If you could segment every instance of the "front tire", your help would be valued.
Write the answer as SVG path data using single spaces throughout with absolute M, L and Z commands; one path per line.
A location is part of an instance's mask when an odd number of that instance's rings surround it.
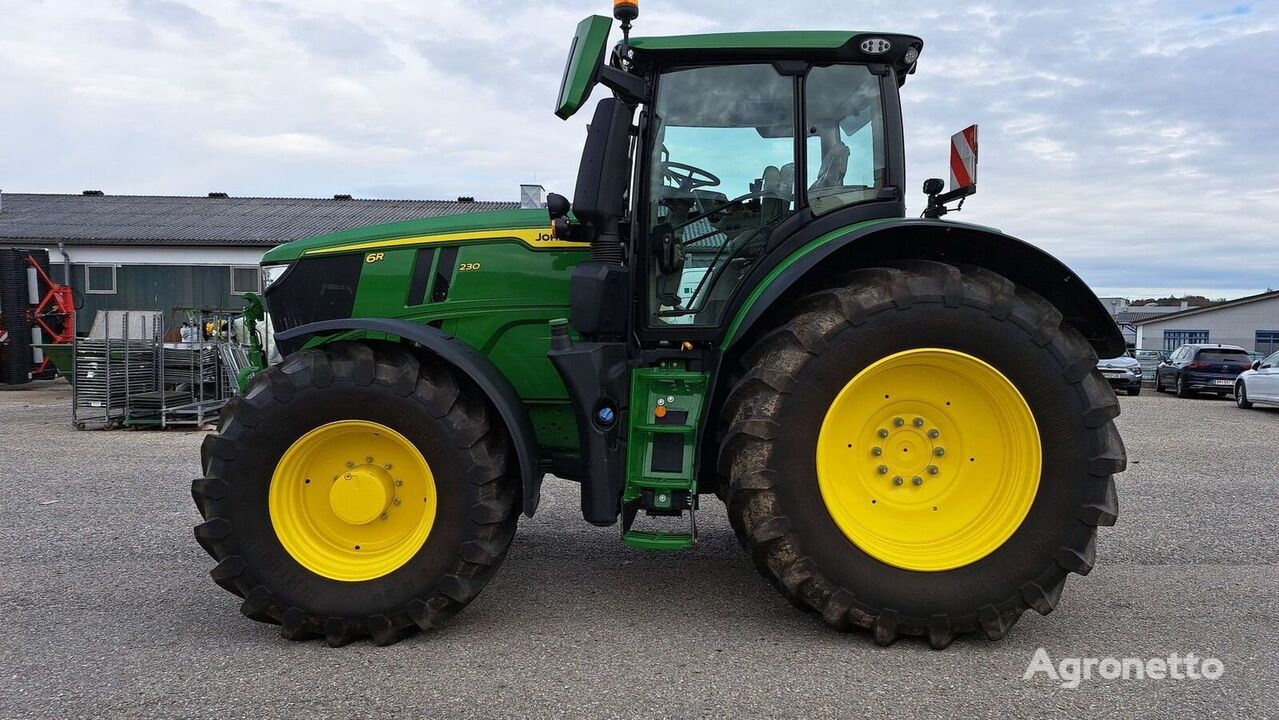
M 990 639 L 1000 639 L 1028 607 L 1046 615 L 1057 604 L 1068 573 L 1088 574 L 1094 563 L 1096 526 L 1114 524 L 1118 508 L 1112 475 L 1126 467 L 1124 448 L 1112 421 L 1119 411 L 1116 395 L 1095 370 L 1096 356 L 1079 334 L 1042 298 L 987 270 L 928 262 L 849 272 L 835 287 L 804 297 L 785 322 L 759 339 L 742 361 L 742 374 L 725 403 L 720 465 L 732 525 L 760 571 L 794 604 L 814 610 L 834 629 L 867 628 L 879 644 L 889 644 L 902 635 L 926 636 L 935 648 L 945 648 L 958 634 L 981 631 Z M 847 423 L 846 432 L 827 445 L 831 410 L 876 364 L 922 352 L 943 356 L 962 355 L 1004 377 L 1033 415 L 1031 440 L 1000 446 L 994 426 L 964 427 L 965 413 L 942 402 L 960 397 L 980 407 L 982 394 L 1004 395 L 996 376 L 980 371 L 982 393 L 963 382 L 951 383 L 955 398 L 926 397 L 933 383 L 903 384 L 898 424 L 893 407 L 891 383 L 856 396 L 867 417 Z M 984 543 L 971 540 L 982 532 L 971 524 L 944 543 L 929 534 L 951 504 L 962 508 L 963 496 L 979 489 L 982 473 L 964 471 L 979 453 L 997 470 L 1001 453 L 1027 454 L 1035 442 L 1042 453 L 1042 465 L 1009 462 L 1008 485 L 1035 484 L 1023 518 L 973 514 L 1013 528 L 1006 540 L 989 533 Z M 880 457 L 929 449 L 928 438 L 949 442 L 936 476 L 925 473 L 896 484 L 897 468 L 874 468 Z M 866 494 L 848 510 L 828 502 L 830 481 L 863 488 Z M 894 523 L 880 523 L 878 539 L 855 530 L 883 509 L 900 514 L 902 533 L 895 535 Z M 847 463 L 822 462 L 820 453 L 846 451 Z M 1016 514 L 1020 496 L 1014 491 L 999 507 Z M 934 483 L 942 489 L 920 503 L 909 493 L 929 491 Z M 1015 404 L 989 401 L 1015 415 Z M 968 553 L 951 553 L 952 545 L 966 546 Z M 898 430 L 909 434 L 891 445 Z M 935 377 L 949 373 L 941 363 Z M 1026 425 L 1011 419 L 1014 431 Z
M 201 449 L 205 476 L 193 482 L 192 495 L 205 521 L 194 529 L 198 542 L 219 563 L 210 573 L 217 584 L 244 599 L 240 612 L 253 620 L 280 625 L 283 637 L 299 640 L 322 636 L 334 648 L 366 636 L 383 645 L 443 624 L 478 594 L 504 559 L 518 516 L 518 483 L 508 470 L 506 432 L 489 421 L 490 409 L 480 393 L 460 382 L 448 366 L 389 345 L 347 342 L 301 351 L 258 376 L 245 395 L 228 403 L 217 434 L 207 437 Z
M 1243 381 L 1237 381 L 1234 394 L 1235 396 L 1237 406 L 1242 409 L 1249 409 L 1253 407 L 1253 403 L 1247 399 L 1246 386 Z

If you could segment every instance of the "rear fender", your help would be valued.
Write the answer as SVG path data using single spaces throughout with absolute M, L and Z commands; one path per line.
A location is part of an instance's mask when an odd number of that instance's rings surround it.
M 276 333 L 276 340 L 283 346 L 298 347 L 313 338 L 352 332 L 375 333 L 411 343 L 436 356 L 463 374 L 484 393 L 501 418 L 513 446 L 522 484 L 522 509 L 525 515 L 532 517 L 538 505 L 543 474 L 539 466 L 539 448 L 531 421 L 518 394 L 512 384 L 488 358 L 469 345 L 437 328 L 404 320 L 381 318 L 344 318 L 313 323 Z
M 947 221 L 910 219 L 893 221 L 873 221 L 836 230 L 819 237 L 794 250 L 772 270 L 752 292 L 735 317 L 726 334 L 723 348 L 730 349 L 768 323 L 762 322 L 773 308 L 842 272 L 891 260 L 916 259 L 969 264 L 987 268 L 1039 294 L 1061 312 L 1065 321 L 1078 330 L 1102 359 L 1122 355 L 1126 346 L 1119 327 L 1089 287 L 1064 264 L 1038 247 L 990 228 Z

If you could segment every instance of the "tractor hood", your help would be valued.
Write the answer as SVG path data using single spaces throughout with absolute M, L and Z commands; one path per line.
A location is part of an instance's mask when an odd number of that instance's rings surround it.
M 377 247 L 382 242 L 397 244 L 420 237 L 430 237 L 435 240 L 443 240 L 439 236 L 462 235 L 461 240 L 476 233 L 493 232 L 493 236 L 500 236 L 503 231 L 535 229 L 545 228 L 549 236 L 549 217 L 545 209 L 517 209 L 470 213 L 402 221 L 356 228 L 294 241 L 273 248 L 263 256 L 262 265 L 293 262 L 305 255 L 363 251 Z

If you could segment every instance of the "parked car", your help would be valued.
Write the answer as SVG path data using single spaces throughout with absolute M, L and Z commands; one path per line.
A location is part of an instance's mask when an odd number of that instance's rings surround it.
M 1149 349 L 1138 349 L 1130 351 L 1140 364 L 1143 371 L 1143 379 L 1154 381 L 1156 369 L 1164 357 L 1163 353 L 1157 350 Z
M 1234 391 L 1237 405 L 1241 408 L 1251 408 L 1254 403 L 1274 404 L 1279 406 L 1279 351 L 1262 360 L 1254 361 L 1250 369 L 1242 373 L 1235 382 Z
M 1125 390 L 1129 396 L 1139 395 L 1142 385 L 1142 369 L 1138 360 L 1127 355 L 1114 358 L 1098 360 L 1097 368 L 1116 391 Z
M 1192 344 L 1179 347 L 1158 366 L 1155 377 L 1155 389 L 1159 392 L 1175 391 L 1178 397 L 1188 397 L 1199 392 L 1211 392 L 1223 396 L 1234 392 L 1235 382 L 1241 373 L 1249 369 L 1250 363 L 1247 351 L 1238 346 L 1215 344 Z

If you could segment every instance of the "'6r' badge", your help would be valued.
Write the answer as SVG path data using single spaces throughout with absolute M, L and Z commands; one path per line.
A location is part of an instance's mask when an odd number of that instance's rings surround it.
M 384 259 L 384 253 L 378 252 L 376 253 L 371 253 L 366 256 L 366 263 L 373 263 L 381 261 Z

